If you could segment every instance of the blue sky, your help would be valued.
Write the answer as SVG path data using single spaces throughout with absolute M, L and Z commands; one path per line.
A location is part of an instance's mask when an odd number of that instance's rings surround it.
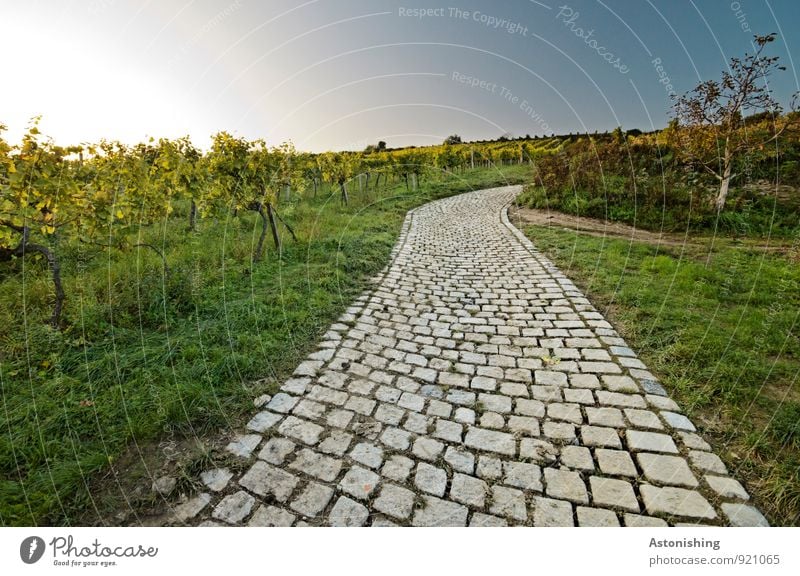
M 300 150 L 358 149 L 382 139 L 391 146 L 438 143 L 454 132 L 466 139 L 494 138 L 506 132 L 514 135 L 601 131 L 616 127 L 648 129 L 666 124 L 669 105 L 667 81 L 679 94 L 693 87 L 700 79 L 717 78 L 730 57 L 751 50 L 753 33 L 778 32 L 779 38 L 769 48 L 788 68 L 770 81 L 783 104 L 798 87 L 798 65 L 800 3 L 795 0 L 583 0 L 410 2 L 387 0 L 163 0 L 141 1 L 111 0 L 0 2 L 0 49 L 9 56 L 0 98 L 0 122 L 9 126 L 8 138 L 16 141 L 31 116 L 41 114 L 43 131 L 62 144 L 109 138 L 132 142 L 151 137 L 190 135 L 198 145 L 207 146 L 210 135 L 222 129 L 275 144 L 290 139 Z

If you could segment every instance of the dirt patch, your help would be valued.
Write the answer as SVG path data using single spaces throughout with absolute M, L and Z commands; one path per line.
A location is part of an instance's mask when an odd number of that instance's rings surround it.
M 533 225 L 560 228 L 583 233 L 591 236 L 619 238 L 659 245 L 682 246 L 691 242 L 690 236 L 671 233 L 657 233 L 637 228 L 621 223 L 571 215 L 554 211 L 533 209 L 513 206 L 509 211 L 509 219 L 515 226 L 526 225 Z
M 529 225 L 558 228 L 597 237 L 621 239 L 630 241 L 647 243 L 655 246 L 687 248 L 710 251 L 723 246 L 740 246 L 745 249 L 781 254 L 795 261 L 800 261 L 800 238 L 781 240 L 754 238 L 733 238 L 720 236 L 716 237 L 685 233 L 655 232 L 612 221 L 576 216 L 554 211 L 512 206 L 509 210 L 509 220 L 519 228 Z

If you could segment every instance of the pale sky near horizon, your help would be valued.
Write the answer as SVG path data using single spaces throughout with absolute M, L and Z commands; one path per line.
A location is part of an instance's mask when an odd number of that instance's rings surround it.
M 468 140 L 513 135 L 603 131 L 618 126 L 649 130 L 667 122 L 669 84 L 681 94 L 702 79 L 717 78 L 730 57 L 750 51 L 753 33 L 777 32 L 780 38 L 768 48 L 788 69 L 771 79 L 777 98 L 784 104 L 800 86 L 794 56 L 800 43 L 800 3 L 796 0 L 636 0 L 505 1 L 399 2 L 395 0 L 91 0 L 34 0 L 27 2 L 0 0 L 0 49 L 4 55 L 4 86 L 0 93 L 0 123 L 9 126 L 5 138 L 16 143 L 32 115 L 42 115 L 41 130 L 62 144 L 114 139 L 130 143 L 148 138 L 188 136 L 205 148 L 212 133 L 222 130 L 276 144 L 290 139 L 301 150 L 358 149 L 383 139 L 391 146 L 434 144 L 455 132 Z

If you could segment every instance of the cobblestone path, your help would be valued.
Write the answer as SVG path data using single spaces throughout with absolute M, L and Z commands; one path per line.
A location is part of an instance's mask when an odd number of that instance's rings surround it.
M 641 361 L 568 278 L 538 252 L 507 220 L 506 208 L 520 188 L 508 187 L 469 193 L 427 204 L 408 215 L 391 263 L 370 292 L 360 297 L 325 335 L 319 345 L 226 449 L 242 460 L 241 471 L 208 470 L 200 477 L 207 490 L 172 509 L 173 524 L 276 526 L 305 525 L 362 526 L 506 526 L 656 526 L 690 524 L 766 525 L 746 493 Z

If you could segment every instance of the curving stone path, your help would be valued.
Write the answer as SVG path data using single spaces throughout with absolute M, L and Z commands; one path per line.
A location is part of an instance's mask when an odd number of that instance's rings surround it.
M 656 526 L 690 524 L 765 525 L 766 519 L 748 502 L 749 497 L 650 372 L 575 286 L 507 221 L 506 208 L 520 188 L 508 187 L 474 192 L 434 202 L 409 213 L 391 263 L 372 292 L 361 296 L 325 335 L 321 343 L 226 449 L 242 461 L 241 472 L 209 469 L 200 477 L 207 490 L 173 509 L 172 523 L 208 525 L 461 526 Z

